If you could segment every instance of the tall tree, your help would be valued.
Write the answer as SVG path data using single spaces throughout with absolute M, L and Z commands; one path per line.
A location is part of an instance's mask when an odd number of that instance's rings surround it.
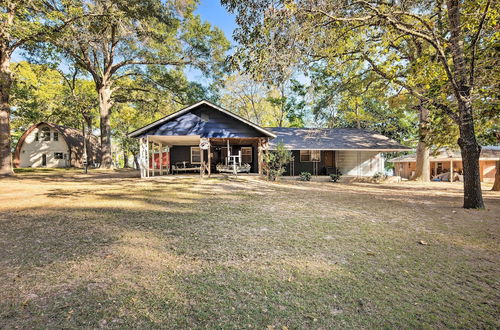
M 12 168 L 11 149 L 10 121 L 11 103 L 10 99 L 13 80 L 11 68 L 11 59 L 14 52 L 28 43 L 34 41 L 39 40 L 48 34 L 52 33 L 63 28 L 67 22 L 66 18 L 61 19 L 56 16 L 50 16 L 52 1 L 24 0 L 4 0 L 0 2 L 0 175 L 9 175 L 13 174 Z
M 62 33 L 53 36 L 50 42 L 59 48 L 63 54 L 70 58 L 91 75 L 95 83 L 99 103 L 102 162 L 102 168 L 112 168 L 110 117 L 114 103 L 113 94 L 121 88 L 117 82 L 125 77 L 143 74 L 145 66 L 154 65 L 174 67 L 195 66 L 207 72 L 214 70 L 222 61 L 229 44 L 220 30 L 202 22 L 199 17 L 192 14 L 198 1 L 192 0 L 181 1 L 141 0 L 94 0 L 85 2 L 74 1 L 64 2 L 58 7 L 58 11 L 69 16 L 83 16 L 85 19 L 75 21 Z
M 498 12 L 490 8 L 491 0 L 461 2 L 457 0 L 447 0 L 446 3 L 429 1 L 380 2 L 364 1 L 326 1 L 304 0 L 290 1 L 268 0 L 255 1 L 251 4 L 240 0 L 223 0 L 230 10 L 238 12 L 238 21 L 241 25 L 236 37 L 244 46 L 252 46 L 252 51 L 258 52 L 262 35 L 269 34 L 267 29 L 278 21 L 282 23 L 279 35 L 285 35 L 284 40 L 299 40 L 303 59 L 311 60 L 338 58 L 363 61 L 381 76 L 400 86 L 427 105 L 449 116 L 457 124 L 460 134 L 458 141 L 462 154 L 464 173 L 464 208 L 484 208 L 479 173 L 479 159 L 480 149 L 475 133 L 473 100 L 480 83 L 478 72 L 486 72 L 499 69 L 494 64 L 497 59 L 491 50 L 494 46 Z M 389 47 L 386 36 L 396 36 L 400 38 L 411 38 L 432 47 L 441 70 L 446 78 L 443 86 L 425 85 L 425 94 L 416 88 L 399 77 L 382 65 L 385 59 L 379 52 Z M 403 66 L 409 65 L 407 61 L 400 59 L 399 64 Z M 359 44 L 364 45 L 364 50 L 359 53 Z M 439 88 L 438 94 L 430 88 Z

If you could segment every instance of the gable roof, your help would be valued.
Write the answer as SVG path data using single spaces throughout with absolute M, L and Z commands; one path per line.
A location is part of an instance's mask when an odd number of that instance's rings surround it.
M 209 107 L 225 114 L 251 127 L 269 137 L 274 138 L 277 136 L 269 131 L 233 113 L 210 102 L 206 100 L 202 100 L 192 105 L 182 109 L 172 114 L 151 123 L 128 134 L 129 137 L 138 137 L 143 133 L 179 117 L 200 106 L 205 105 Z
M 404 146 L 393 140 L 383 135 L 365 130 L 360 129 L 348 128 L 266 128 L 277 135 L 277 138 L 270 142 L 271 149 L 275 149 L 277 144 L 283 142 L 286 148 L 292 150 L 366 150 L 389 151 L 409 151 L 413 149 Z
M 462 159 L 460 150 L 448 148 L 439 148 L 435 153 L 431 153 L 429 157 L 430 161 L 441 161 L 460 160 Z M 500 160 L 500 146 L 482 146 L 480 155 L 480 159 L 485 160 Z M 402 162 L 416 162 L 416 156 L 415 152 L 410 154 L 406 155 L 387 160 L 389 162 L 397 163 Z

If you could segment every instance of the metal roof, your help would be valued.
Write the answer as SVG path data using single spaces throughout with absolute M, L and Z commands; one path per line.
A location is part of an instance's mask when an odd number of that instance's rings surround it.
M 365 150 L 388 151 L 411 151 L 412 149 L 404 146 L 393 140 L 381 134 L 365 130 L 352 128 L 278 128 L 265 128 L 278 136 L 270 142 L 270 148 L 274 150 L 279 142 L 283 142 L 286 148 L 292 150 Z

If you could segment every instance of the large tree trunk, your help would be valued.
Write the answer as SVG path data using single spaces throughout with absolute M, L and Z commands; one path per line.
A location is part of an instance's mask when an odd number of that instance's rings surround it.
M 135 167 L 136 169 L 140 169 L 140 165 L 139 163 L 138 156 L 139 155 L 135 154 L 133 156 Z
M 412 180 L 424 182 L 429 182 L 430 180 L 429 148 L 427 143 L 429 134 L 429 110 L 421 104 L 418 106 L 419 110 L 419 141 L 417 146 L 416 161 L 416 170 L 415 174 L 412 178 Z
M 500 191 L 500 161 L 497 161 L 496 164 L 496 169 L 495 180 L 493 186 L 491 190 L 494 191 Z
M 484 204 L 482 196 L 480 177 L 479 157 L 480 157 L 481 148 L 477 142 L 475 134 L 472 112 L 472 106 L 467 102 L 459 102 L 459 110 L 461 115 L 460 134 L 458 141 L 461 151 L 463 165 L 464 185 L 464 208 L 484 208 Z
M 10 67 L 10 54 L 8 50 L 3 47 L 0 51 L 0 61 L 1 59 L 0 68 L 0 106 L 0 175 L 4 176 L 13 174 L 12 165 L 11 145 L 10 124 L 10 105 L 9 101 L 10 97 L 10 92 L 12 84 L 12 77 Z
M 111 97 L 112 91 L 109 82 L 104 82 L 98 89 L 99 100 L 100 116 L 100 126 L 101 154 L 101 168 L 108 169 L 113 169 L 111 142 L 111 136 L 110 119 L 112 102 L 111 101 Z
M 124 142 L 122 145 L 123 152 L 124 164 L 123 168 L 129 168 L 128 162 L 129 158 L 129 155 L 127 150 L 126 145 Z
M 482 196 L 480 177 L 479 159 L 481 148 L 476 140 L 471 99 L 472 89 L 470 75 L 466 66 L 466 58 L 464 52 L 464 43 L 461 34 L 462 26 L 460 20 L 460 0 L 447 0 L 448 16 L 450 27 L 450 50 L 453 60 L 453 70 L 455 79 L 453 86 L 458 105 L 459 116 L 458 121 L 460 132 L 458 143 L 461 149 L 464 174 L 464 208 L 484 208 L 484 204 Z

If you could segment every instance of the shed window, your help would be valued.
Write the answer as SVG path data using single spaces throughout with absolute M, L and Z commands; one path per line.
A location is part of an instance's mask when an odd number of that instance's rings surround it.
M 241 154 L 242 160 L 241 158 L 242 163 L 252 163 L 252 147 L 242 147 L 241 150 Z
M 320 154 L 320 150 L 300 150 L 300 161 L 303 162 L 319 162 L 321 159 Z
M 57 152 L 55 153 L 54 154 L 54 158 L 57 159 L 64 159 L 64 154 L 62 153 Z
M 41 131 L 42 131 L 41 137 L 42 141 L 50 141 L 50 129 L 47 127 L 43 127 Z
M 53 141 L 58 141 L 58 132 L 53 132 Z
M 35 141 L 39 141 L 39 133 L 35 133 Z
M 200 147 L 191 147 L 191 163 L 193 164 L 197 164 L 201 163 Z

